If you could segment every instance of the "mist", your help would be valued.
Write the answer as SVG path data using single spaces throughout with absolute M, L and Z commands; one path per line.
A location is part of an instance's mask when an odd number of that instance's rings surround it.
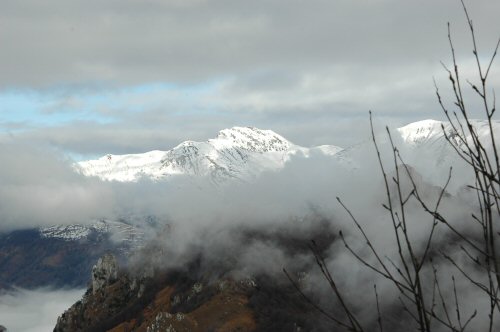
M 264 172 L 250 182 L 231 181 L 215 186 L 209 179 L 180 176 L 164 181 L 152 181 L 145 178 L 135 183 L 107 182 L 85 177 L 76 172 L 71 160 L 54 151 L 18 144 L 3 144 L 0 160 L 4 171 L 0 176 L 4 184 L 0 191 L 0 208 L 3 220 L 1 230 L 6 230 L 72 223 L 89 224 L 99 219 L 124 220 L 143 228 L 146 233 L 146 246 L 161 248 L 162 255 L 144 255 L 140 252 L 132 258 L 134 267 L 150 264 L 157 268 L 180 268 L 201 257 L 200 276 L 208 273 L 223 274 L 236 278 L 250 278 L 261 275 L 271 276 L 287 283 L 281 269 L 308 274 L 304 286 L 325 306 L 335 311 L 331 290 L 319 271 L 307 246 L 310 240 L 316 240 L 322 247 L 322 251 L 341 288 L 353 299 L 353 305 L 367 323 L 374 320 L 374 298 L 371 290 L 376 283 L 381 295 L 381 305 L 388 318 L 394 316 L 393 324 L 397 329 L 397 292 L 384 278 L 368 270 L 346 251 L 337 234 L 342 231 L 346 240 L 361 257 L 373 262 L 373 257 L 366 247 L 366 243 L 347 213 L 337 201 L 337 196 L 348 207 L 382 256 L 397 260 L 397 249 L 390 219 L 381 204 L 387 201 L 382 175 L 375 150 L 370 141 L 364 141 L 332 157 L 319 154 L 292 156 L 282 170 Z M 446 180 L 450 165 L 454 166 L 454 175 L 441 205 L 440 212 L 462 231 L 473 236 L 477 232 L 470 220 L 470 212 L 477 208 L 465 186 L 471 175 L 452 153 L 437 161 L 435 155 L 409 147 L 393 133 L 405 162 L 411 167 L 412 176 L 425 200 L 431 203 L 436 201 Z M 472 324 L 473 328 L 481 325 L 485 304 L 480 293 L 458 274 L 456 269 L 436 255 L 435 259 L 444 292 L 451 299 L 451 275 L 455 276 L 461 292 L 468 300 L 463 306 L 465 314 L 477 309 L 480 313 Z M 417 252 L 422 251 L 433 221 L 432 217 L 424 212 L 417 201 L 411 201 L 406 211 L 411 237 Z M 433 244 L 437 250 L 444 250 L 459 260 L 464 258 L 458 247 L 450 244 L 451 232 L 441 225 L 436 232 Z M 386 173 L 392 178 L 395 170 L 387 137 L 381 132 L 378 138 Z M 31 293 L 22 291 L 16 296 L 4 297 L 9 301 L 19 298 L 19 307 L 28 295 L 53 296 L 48 293 Z M 157 223 L 151 228 L 143 220 L 152 215 Z M 406 195 L 413 188 L 406 179 L 402 187 Z M 61 293 L 74 301 L 75 293 Z M 404 179 L 406 170 L 399 168 Z M 431 270 L 426 275 L 431 278 Z
M 0 293 L 0 323 L 10 331 L 17 332 L 47 332 L 52 331 L 57 321 L 57 317 L 83 295 L 84 290 L 75 289 L 67 290 L 58 290 L 46 289 L 28 290 L 18 289 L 12 292 Z
M 110 212 L 103 210 L 111 207 L 112 196 L 107 188 L 94 179 L 87 179 L 75 172 L 69 159 L 56 150 L 33 144 L 12 142 L 0 144 L 0 163 L 1 167 L 0 178 L 0 211 L 2 218 L 0 231 L 60 224 L 87 223 Z

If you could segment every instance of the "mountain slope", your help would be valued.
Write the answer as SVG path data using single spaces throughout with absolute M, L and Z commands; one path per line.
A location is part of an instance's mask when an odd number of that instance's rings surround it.
M 271 227 L 263 229 L 234 227 L 232 234 L 235 238 L 236 247 L 225 241 L 214 241 L 185 254 L 186 261 L 182 264 L 168 267 L 165 263 L 175 258 L 175 254 L 154 242 L 143 248 L 132 264 L 125 268 L 120 268 L 116 259 L 111 255 L 106 255 L 99 260 L 92 270 L 91 281 L 84 297 L 61 315 L 54 330 L 58 332 L 95 331 L 139 331 L 143 332 L 162 331 L 242 331 L 332 331 L 330 322 L 323 322 L 316 311 L 307 304 L 279 268 L 273 272 L 266 269 L 251 270 L 241 269 L 240 259 L 249 248 L 258 243 L 265 245 L 272 244 L 291 257 L 303 257 L 286 263 L 287 269 L 302 282 L 309 280 L 305 271 L 309 271 L 314 263 L 309 255 L 309 244 L 311 239 L 315 240 L 319 250 L 325 254 L 336 239 L 336 234 L 328 220 L 319 215 L 309 216 L 305 230 L 302 221 L 291 220 L 278 230 Z M 252 253 L 260 260 L 273 264 L 286 264 L 265 256 L 261 250 Z M 162 243 L 168 240 L 168 235 L 160 237 Z
M 26 288 L 53 287 L 61 288 L 68 287 L 82 287 L 86 285 L 91 268 L 95 261 L 106 252 L 110 251 L 119 254 L 117 247 L 106 235 L 95 232 L 90 233 L 85 237 L 71 240 L 44 236 L 36 229 L 14 231 L 6 234 L 0 234 L 0 290 L 16 287 Z
M 65 225 L 12 231 L 8 233 L 0 233 L 0 289 L 10 289 L 14 287 L 31 288 L 48 287 L 82 287 L 86 285 L 91 268 L 95 261 L 106 252 L 113 252 L 121 261 L 125 262 L 128 255 L 143 245 L 143 230 L 139 227 L 120 221 L 98 221 L 90 225 Z
M 401 136 L 402 140 L 396 144 L 400 149 L 404 162 L 413 166 L 429 181 L 435 184 L 442 185 L 443 181 L 447 178 L 450 167 L 453 167 L 452 180 L 449 189 L 453 191 L 474 183 L 474 175 L 471 169 L 458 154 L 455 149 L 462 150 L 467 150 L 465 143 L 461 140 L 466 139 L 468 146 L 472 146 L 472 138 L 464 124 L 462 124 L 465 134 L 464 136 L 460 127 L 454 129 L 448 121 L 424 120 L 409 124 L 396 130 Z M 487 152 L 492 154 L 493 150 L 488 122 L 480 120 L 471 120 L 472 127 Z M 500 121 L 494 121 L 492 125 L 494 136 L 498 139 L 500 136 Z M 445 138 L 444 132 L 450 140 L 450 142 Z M 460 131 L 460 135 L 456 132 Z M 449 143 L 453 143 L 454 147 Z
M 428 119 L 411 123 L 407 125 L 397 129 L 404 141 L 406 143 L 412 146 L 427 146 L 428 149 L 434 144 L 441 144 L 447 140 L 444 135 L 444 131 L 459 147 L 461 143 L 457 135 L 457 130 L 461 132 L 461 127 L 455 128 L 448 122 Z M 478 137 L 486 148 L 491 148 L 490 130 L 488 122 L 484 120 L 470 120 L 471 123 Z M 493 121 L 493 133 L 495 137 L 500 137 L 500 121 Z M 465 132 L 467 141 L 471 142 L 471 137 L 464 123 L 462 125 Z

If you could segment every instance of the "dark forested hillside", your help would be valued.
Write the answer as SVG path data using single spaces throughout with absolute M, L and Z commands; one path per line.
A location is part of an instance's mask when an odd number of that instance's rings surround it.
M 105 234 L 92 234 L 86 238 L 74 240 L 67 240 L 59 238 L 42 237 L 38 229 L 26 229 L 0 234 L 0 289 L 8 289 L 14 286 L 25 288 L 35 288 L 48 286 L 61 287 L 85 287 L 88 282 L 91 269 L 99 257 L 108 251 L 118 252 L 116 247 Z

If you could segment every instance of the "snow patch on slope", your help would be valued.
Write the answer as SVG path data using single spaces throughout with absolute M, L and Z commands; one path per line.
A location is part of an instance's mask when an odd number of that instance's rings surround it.
M 144 242 L 145 234 L 144 230 L 138 225 L 134 225 L 119 221 L 100 220 L 88 225 L 77 224 L 69 225 L 56 225 L 48 227 L 39 228 L 39 233 L 42 238 L 50 238 L 61 239 L 67 241 L 76 241 L 85 239 L 92 235 L 107 236 L 112 240 L 128 250 L 138 248 L 142 246 Z
M 428 141 L 428 140 L 443 137 L 443 131 L 441 126 L 446 123 L 435 120 L 429 119 L 411 123 L 405 126 L 397 129 L 403 139 L 407 143 L 415 145 Z
M 114 155 L 109 154 L 98 159 L 94 160 L 79 162 L 76 166 L 77 170 L 87 176 L 98 176 L 103 179 L 111 181 L 135 181 L 144 176 L 154 179 L 159 179 L 164 175 L 161 170 L 162 160 L 165 158 L 166 152 L 157 150 L 139 154 Z
M 103 222 L 97 222 L 89 226 L 85 225 L 76 224 L 72 225 L 56 225 L 39 229 L 40 236 L 44 238 L 51 238 L 62 239 L 66 241 L 74 241 L 82 239 L 87 238 L 92 232 L 103 233 L 107 232 L 107 225 Z
M 432 143 L 438 141 L 446 140 L 445 139 L 444 133 L 455 142 L 458 146 L 462 144 L 457 137 L 457 131 L 461 132 L 462 130 L 459 125 L 454 128 L 448 121 L 424 120 L 408 124 L 408 125 L 397 129 L 404 141 L 409 144 L 415 146 Z M 490 130 L 488 122 L 485 120 L 470 120 L 472 126 L 480 139 L 485 146 L 489 146 L 490 142 Z M 495 137 L 498 137 L 500 133 L 500 121 L 493 121 L 492 126 Z M 470 142 L 471 138 L 465 123 L 462 123 L 462 127 L 466 134 L 465 137 Z

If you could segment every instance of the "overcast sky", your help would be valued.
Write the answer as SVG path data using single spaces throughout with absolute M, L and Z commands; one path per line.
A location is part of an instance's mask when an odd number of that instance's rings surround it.
M 204 140 L 215 136 L 220 129 L 237 125 L 248 125 L 276 131 L 296 143 L 305 146 L 328 144 L 347 146 L 367 135 L 368 110 L 373 110 L 380 121 L 396 126 L 420 119 L 441 117 L 434 93 L 433 76 L 445 89 L 448 82 L 439 61 L 449 63 L 446 22 L 450 22 L 462 68 L 468 74 L 471 61 L 471 48 L 464 15 L 459 0 L 430 0 L 412 1 L 390 0 L 140 0 L 46 0 L 1 0 L 0 8 L 0 141 L 25 141 L 52 146 L 76 158 L 91 157 L 107 153 L 130 153 L 170 148 L 187 139 Z M 466 1 L 477 28 L 480 49 L 490 53 L 500 32 L 500 2 L 496 0 Z M 494 85 L 500 85 L 500 75 L 492 75 Z

